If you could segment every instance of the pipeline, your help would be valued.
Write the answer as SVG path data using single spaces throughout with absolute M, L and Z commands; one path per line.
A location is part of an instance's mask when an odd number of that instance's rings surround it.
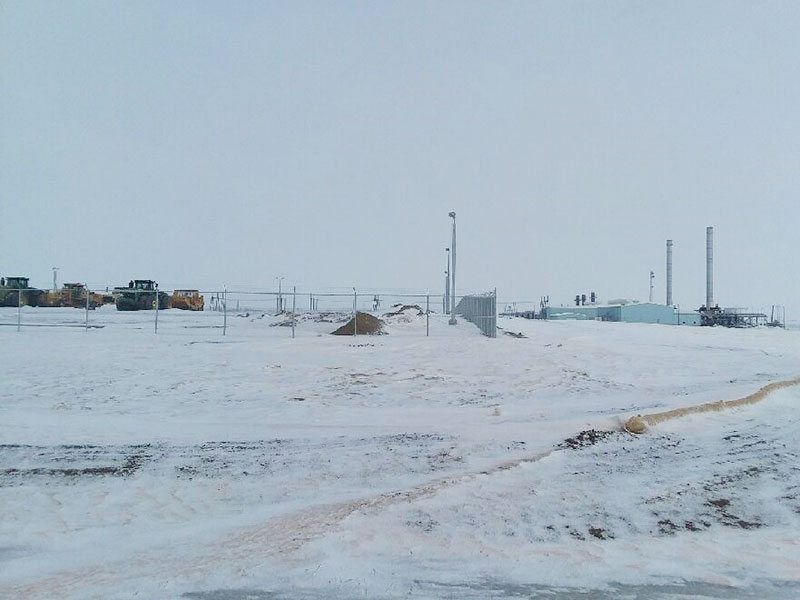
M 645 432 L 648 427 L 669 420 L 692 414 L 723 410 L 757 403 L 763 399 L 772 392 L 800 384 L 800 376 L 794 379 L 768 384 L 754 393 L 739 399 L 728 401 L 720 401 L 703 404 L 697 406 L 680 408 L 648 415 L 637 415 L 630 418 L 624 423 L 624 429 L 631 433 L 640 434 Z

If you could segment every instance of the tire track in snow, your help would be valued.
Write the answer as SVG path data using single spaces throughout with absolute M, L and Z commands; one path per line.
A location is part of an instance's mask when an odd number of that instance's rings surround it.
M 249 527 L 223 537 L 212 544 L 206 543 L 203 552 L 176 556 L 159 547 L 159 552 L 152 552 L 131 560 L 121 560 L 111 563 L 58 573 L 35 583 L 0 590 L 9 597 L 31 600 L 39 598 L 62 598 L 86 594 L 87 588 L 93 590 L 118 588 L 123 582 L 120 573 L 133 573 L 137 578 L 145 576 L 157 580 L 170 580 L 196 577 L 224 567 L 232 568 L 242 564 L 254 564 L 266 558 L 288 557 L 309 542 L 319 537 L 356 512 L 363 510 L 375 510 L 433 495 L 443 489 L 541 460 L 562 448 L 555 448 L 538 454 L 499 463 L 483 470 L 442 477 L 403 490 L 388 492 L 354 501 L 314 506 L 287 514 L 274 517 L 261 526 Z
M 198 576 L 219 568 L 252 563 L 265 558 L 288 557 L 309 542 L 319 537 L 356 512 L 363 510 L 375 510 L 433 495 L 441 490 L 485 476 L 510 470 L 524 464 L 537 462 L 549 456 L 554 452 L 593 443 L 604 436 L 602 431 L 598 436 L 583 436 L 583 432 L 552 449 L 532 456 L 498 463 L 484 470 L 438 478 L 423 484 L 354 501 L 314 506 L 285 515 L 277 516 L 260 526 L 247 528 L 224 537 L 198 554 L 164 557 L 162 553 L 146 555 L 131 561 L 119 561 L 109 564 L 56 574 L 38 583 L 8 589 L 10 596 L 26 599 L 64 597 L 79 593 L 89 585 L 93 588 L 115 586 L 121 583 L 119 573 L 133 572 L 138 576 L 146 575 L 153 578 L 164 577 L 168 580 L 183 577 Z M 800 380 L 794 380 L 772 384 L 745 398 L 720 404 L 736 406 L 761 400 L 772 391 L 797 384 Z M 670 411 L 670 416 L 681 416 L 689 412 Z M 225 551 L 221 557 L 220 549 Z

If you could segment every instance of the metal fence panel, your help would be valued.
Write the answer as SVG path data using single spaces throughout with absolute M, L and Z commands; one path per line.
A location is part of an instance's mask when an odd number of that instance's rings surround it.
M 459 302 L 456 308 L 456 314 L 461 316 L 478 327 L 485 336 L 492 338 L 496 338 L 497 332 L 496 291 L 485 294 L 464 296 Z

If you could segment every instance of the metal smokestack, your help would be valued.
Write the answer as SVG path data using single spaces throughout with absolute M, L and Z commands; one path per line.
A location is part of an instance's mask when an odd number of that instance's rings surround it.
M 667 240 L 666 243 L 666 306 L 673 306 L 672 285 L 672 252 L 673 240 Z
M 706 232 L 707 243 L 706 252 L 706 308 L 711 309 L 714 304 L 713 295 L 713 227 L 707 227 Z

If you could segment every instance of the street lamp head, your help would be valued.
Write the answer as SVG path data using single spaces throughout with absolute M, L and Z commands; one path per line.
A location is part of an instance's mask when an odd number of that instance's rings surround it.
M 447 252 L 450 252 L 450 248 L 449 247 L 445 249 Z
M 455 219 L 456 215 L 455 211 L 451 211 L 450 213 L 449 211 L 449 216 L 454 219 Z

